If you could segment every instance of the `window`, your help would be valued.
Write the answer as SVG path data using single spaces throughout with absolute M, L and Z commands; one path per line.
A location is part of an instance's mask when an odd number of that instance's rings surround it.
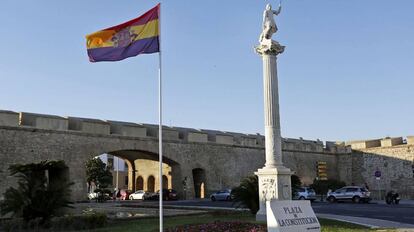
M 346 192 L 356 192 L 359 190 L 356 188 L 348 188 L 347 187 Z
M 128 176 L 125 176 L 124 180 L 124 184 L 127 185 L 128 185 Z

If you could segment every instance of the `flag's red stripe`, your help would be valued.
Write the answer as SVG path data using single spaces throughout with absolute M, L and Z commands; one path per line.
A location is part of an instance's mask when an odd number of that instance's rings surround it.
M 158 19 L 158 15 L 160 4 L 158 4 L 158 5 L 148 11 L 139 17 L 126 22 L 115 26 L 104 29 L 105 30 L 115 30 L 117 31 L 129 26 L 136 25 L 140 25 L 145 24 L 150 21 L 156 19 Z

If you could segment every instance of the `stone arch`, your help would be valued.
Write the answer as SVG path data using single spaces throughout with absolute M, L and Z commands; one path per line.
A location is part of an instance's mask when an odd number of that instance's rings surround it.
M 136 180 L 136 190 L 144 190 L 144 180 L 142 176 L 138 176 Z
M 148 177 L 147 182 L 147 191 L 151 192 L 155 192 L 155 177 L 151 175 L 151 176 Z
M 158 171 L 155 173 L 142 173 L 138 170 L 142 167 L 135 161 L 140 160 L 149 160 L 153 161 L 158 162 L 159 156 L 157 153 L 149 151 L 141 150 L 117 150 L 115 151 L 107 152 L 107 153 L 124 159 L 128 168 L 129 184 L 129 189 L 134 191 L 138 190 L 137 176 L 141 176 L 143 179 L 143 190 L 150 191 L 155 191 L 159 189 L 159 180 Z M 180 163 L 176 161 L 169 157 L 163 156 L 163 164 L 167 164 L 171 168 L 166 175 L 167 181 L 163 180 L 169 185 L 163 185 L 164 187 L 171 188 L 175 189 L 179 194 L 179 195 L 183 193 L 183 186 L 181 182 L 182 178 L 182 172 Z M 154 188 L 152 187 L 152 183 L 148 183 L 148 179 L 151 175 L 154 179 Z
M 206 179 L 206 174 L 204 169 L 198 168 L 196 168 L 192 170 L 193 179 L 194 183 L 194 190 L 195 198 L 203 198 L 205 197 Z

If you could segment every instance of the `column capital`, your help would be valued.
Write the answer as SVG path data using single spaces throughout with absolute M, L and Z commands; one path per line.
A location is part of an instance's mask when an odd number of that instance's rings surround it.
M 260 45 L 255 46 L 255 52 L 260 55 L 263 56 L 267 55 L 276 56 L 284 52 L 285 46 L 280 45 L 280 43 L 276 41 L 272 40 L 266 40 L 259 44 Z

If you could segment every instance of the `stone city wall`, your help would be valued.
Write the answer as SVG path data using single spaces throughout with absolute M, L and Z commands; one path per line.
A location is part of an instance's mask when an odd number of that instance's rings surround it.
M 391 190 L 395 190 L 404 198 L 414 199 L 414 144 L 412 140 L 410 140 L 411 136 L 404 139 L 401 137 L 390 138 L 353 142 L 347 143 L 352 147 L 353 151 L 351 156 L 352 164 L 352 177 L 350 181 L 353 183 L 363 185 L 361 184 L 367 183 L 372 193 L 374 198 L 384 197 L 385 193 Z M 380 171 L 381 176 L 378 180 L 374 175 L 376 171 Z
M 158 148 L 158 126 L 156 125 L 72 117 L 64 117 L 20 112 L 0 111 L 0 171 L 7 169 L 10 164 L 36 162 L 47 159 L 63 159 L 69 164 L 71 180 L 76 182 L 73 188 L 75 199 L 83 199 L 86 190 L 84 164 L 87 159 L 105 153 L 109 153 L 131 161 L 138 159 L 157 160 Z M 384 177 L 382 191 L 395 188 L 402 193 L 412 197 L 412 170 L 414 137 L 404 138 L 388 138 L 381 140 L 356 141 L 347 143 L 314 141 L 310 140 L 285 138 L 282 140 L 283 162 L 297 174 L 306 185 L 311 184 L 317 175 L 316 162 L 326 161 L 328 178 L 342 180 L 349 184 L 362 184 L 366 182 L 375 191 L 376 182 L 372 182 L 372 175 L 376 168 L 382 166 Z M 247 134 L 219 131 L 163 126 L 164 154 L 167 164 L 171 166 L 172 185 L 181 195 L 183 191 L 182 180 L 187 177 L 188 183 L 185 195 L 189 198 L 195 195 L 191 170 L 200 169 L 205 171 L 206 184 L 205 189 L 207 194 L 217 190 L 237 186 L 242 178 L 249 175 L 264 165 L 264 136 L 257 134 Z M 9 186 L 15 185 L 15 179 L 8 176 L 7 171 L 2 171 L 0 175 L 2 182 L 0 194 Z

